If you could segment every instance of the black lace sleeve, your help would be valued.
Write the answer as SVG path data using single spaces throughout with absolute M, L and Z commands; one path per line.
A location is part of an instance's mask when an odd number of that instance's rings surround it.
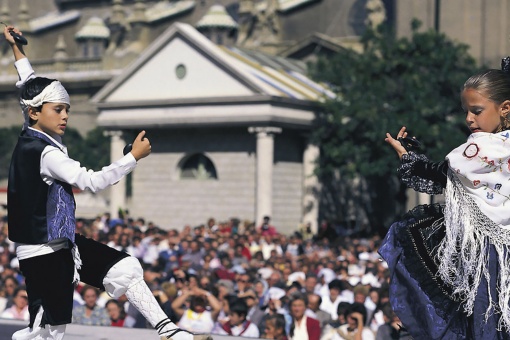
M 440 194 L 446 185 L 448 164 L 446 161 L 436 163 L 429 161 L 425 155 L 412 152 L 408 152 L 402 156 L 401 164 L 397 170 L 397 172 L 402 182 L 407 186 L 417 191 L 429 194 Z

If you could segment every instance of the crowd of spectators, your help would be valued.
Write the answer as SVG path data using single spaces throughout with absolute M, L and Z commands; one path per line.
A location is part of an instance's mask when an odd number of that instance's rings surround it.
M 233 218 L 218 223 L 212 217 L 203 225 L 166 230 L 142 218 L 134 219 L 125 214 L 120 218 L 113 219 L 106 213 L 92 221 L 77 220 L 77 232 L 138 258 L 144 269 L 144 278 L 166 314 L 182 328 L 195 332 L 273 339 L 378 339 L 411 339 L 388 303 L 388 285 L 389 275 L 386 264 L 377 253 L 380 238 L 376 236 L 368 238 L 339 237 L 327 222 L 323 222 L 315 235 L 309 225 L 300 226 L 292 235 L 280 234 L 268 216 L 260 226 Z M 90 325 L 103 325 L 142 328 L 150 327 L 144 318 L 122 295 L 117 301 L 92 286 L 81 284 L 76 287 L 72 322 Z M 27 299 L 23 277 L 18 268 L 14 246 L 7 238 L 7 226 L 4 218 L 0 223 L 0 317 L 28 320 Z

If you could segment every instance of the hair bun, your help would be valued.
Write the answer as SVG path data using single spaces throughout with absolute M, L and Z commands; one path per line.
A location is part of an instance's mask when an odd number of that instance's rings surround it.
M 501 70 L 505 73 L 510 74 L 510 56 L 506 56 L 508 57 L 503 58 L 501 62 Z

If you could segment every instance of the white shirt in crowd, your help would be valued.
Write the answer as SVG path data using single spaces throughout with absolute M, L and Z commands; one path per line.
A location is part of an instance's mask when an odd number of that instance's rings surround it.
M 354 295 L 351 291 L 345 290 L 334 300 L 336 301 L 331 301 L 329 294 L 326 296 L 322 296 L 322 302 L 320 306 L 320 309 L 327 312 L 331 315 L 332 319 L 335 320 L 338 318 L 337 312 L 338 306 L 340 302 L 344 302 L 353 303 L 354 301 Z
M 260 336 L 258 327 L 253 323 L 250 323 L 246 329 L 245 331 L 243 325 L 243 324 L 236 326 L 232 327 L 231 330 L 233 336 L 240 336 L 250 338 L 259 338 L 259 335 Z M 228 335 L 228 334 L 223 328 L 219 328 L 217 334 L 222 335 Z
M 308 335 L 307 326 L 307 319 L 306 314 L 299 323 L 295 322 L 294 334 L 293 335 L 291 339 L 294 340 L 315 340 L 313 339 L 309 339 Z

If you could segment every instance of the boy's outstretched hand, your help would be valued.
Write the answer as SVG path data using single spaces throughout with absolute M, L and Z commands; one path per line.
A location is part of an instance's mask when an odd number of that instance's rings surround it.
M 403 154 L 407 154 L 407 150 L 403 147 L 398 138 L 403 138 L 407 137 L 406 127 L 405 126 L 401 128 L 396 137 L 396 139 L 392 137 L 389 133 L 386 133 L 386 136 L 385 141 L 391 145 L 397 153 L 400 159 L 401 159 Z
M 148 139 L 144 137 L 146 133 L 145 131 L 141 131 L 135 139 L 133 143 L 131 152 L 134 157 L 137 161 L 148 156 L 151 152 L 151 145 Z

